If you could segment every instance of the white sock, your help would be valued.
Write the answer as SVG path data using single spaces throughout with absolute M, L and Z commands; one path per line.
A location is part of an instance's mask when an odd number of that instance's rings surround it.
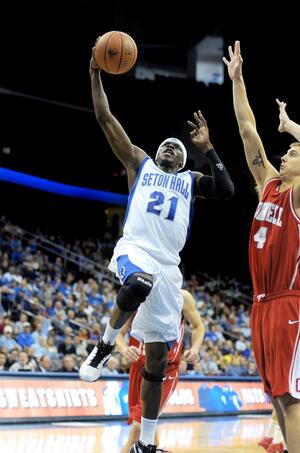
M 274 444 L 283 443 L 284 443 L 284 439 L 280 428 L 278 423 L 277 425 L 276 423 L 275 428 L 274 435 L 272 443 Z
M 265 436 L 265 437 L 272 438 L 274 437 L 274 434 L 275 428 L 277 421 L 275 421 L 272 417 L 271 419 L 268 426 Z
M 141 428 L 140 441 L 144 443 L 143 444 L 147 446 L 150 444 L 150 445 L 154 445 L 154 440 L 157 423 L 158 420 L 147 419 L 143 417 L 141 417 Z
M 104 334 L 102 338 L 103 342 L 107 344 L 107 343 L 114 344 L 117 336 L 121 330 L 121 328 L 117 329 L 115 329 L 111 327 L 109 321 L 106 326 L 106 328 Z

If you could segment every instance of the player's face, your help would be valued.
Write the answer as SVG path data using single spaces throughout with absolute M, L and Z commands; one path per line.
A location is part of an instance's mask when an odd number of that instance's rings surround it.
M 299 178 L 300 174 L 300 145 L 296 144 L 298 145 L 291 145 L 290 149 L 287 152 L 281 159 L 281 164 L 279 174 L 280 172 L 280 176 L 285 177 L 293 178 L 295 177 Z
M 165 144 L 161 146 L 157 159 L 157 161 L 158 165 L 167 168 L 173 169 L 180 168 L 182 164 L 183 160 L 183 154 L 181 149 L 179 146 L 172 142 L 166 142 Z

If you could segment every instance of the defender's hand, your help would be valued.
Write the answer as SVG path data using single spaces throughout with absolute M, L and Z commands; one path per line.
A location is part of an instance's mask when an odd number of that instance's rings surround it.
M 242 66 L 243 60 L 240 51 L 240 42 L 235 40 L 234 51 L 232 51 L 232 46 L 229 46 L 228 50 L 230 59 L 229 61 L 224 57 L 223 56 L 223 61 L 227 67 L 229 76 L 232 80 L 239 79 L 242 75 Z
M 193 364 L 199 361 L 200 360 L 199 353 L 191 348 L 191 349 L 185 351 L 184 354 L 184 355 L 187 359 L 187 361 L 191 364 Z
M 138 348 L 134 346 L 128 346 L 122 351 L 122 355 L 130 362 L 132 362 L 136 361 L 140 358 L 141 354 L 141 350 Z
M 279 132 L 283 132 L 287 130 L 286 129 L 287 124 L 290 120 L 288 115 L 286 112 L 286 108 L 287 104 L 285 102 L 279 101 L 277 98 L 276 100 L 277 105 L 278 103 L 279 109 L 279 119 L 280 123 L 278 127 Z

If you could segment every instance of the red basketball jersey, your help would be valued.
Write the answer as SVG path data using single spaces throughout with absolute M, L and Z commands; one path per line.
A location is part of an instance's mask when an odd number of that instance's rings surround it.
M 250 270 L 253 282 L 254 296 L 259 298 L 271 293 L 282 292 L 289 290 L 300 290 L 300 276 L 299 272 L 300 246 L 300 221 L 293 207 L 293 190 L 291 188 L 279 193 L 281 183 L 281 179 L 271 179 L 265 186 L 263 191 L 262 198 L 256 210 L 253 221 L 250 235 L 249 250 L 249 260 Z
M 184 320 L 183 317 L 181 322 L 180 329 L 180 334 L 178 339 L 173 345 L 171 349 L 169 350 L 168 355 L 168 366 L 171 365 L 179 365 L 181 357 L 182 349 L 183 349 L 184 327 Z M 145 354 L 144 345 L 138 340 L 131 336 L 130 335 L 129 344 L 130 346 L 134 346 L 138 348 L 141 348 L 142 352 L 142 354 L 138 360 L 138 361 L 134 362 L 135 364 L 139 363 L 143 368 L 145 361 Z

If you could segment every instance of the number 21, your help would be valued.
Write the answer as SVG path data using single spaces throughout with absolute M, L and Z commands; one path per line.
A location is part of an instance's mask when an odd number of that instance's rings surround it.
M 165 201 L 165 197 L 163 193 L 158 191 L 157 191 L 150 193 L 150 198 L 154 200 L 150 201 L 147 206 L 147 211 L 156 215 L 160 215 L 161 214 L 162 206 L 161 206 L 164 202 Z M 164 218 L 173 221 L 175 216 L 178 201 L 177 197 L 174 196 L 170 198 L 166 201 L 170 201 L 170 208 L 168 214 L 168 216 Z

